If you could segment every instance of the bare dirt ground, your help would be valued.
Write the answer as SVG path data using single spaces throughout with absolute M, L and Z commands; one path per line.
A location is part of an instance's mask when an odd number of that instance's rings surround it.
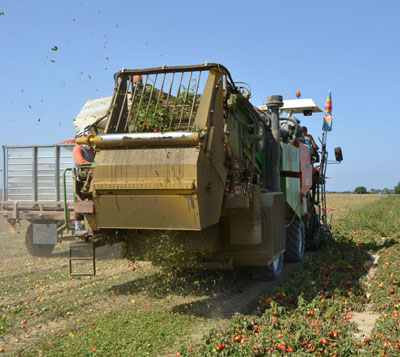
M 364 310 L 359 312 L 352 312 L 352 318 L 353 322 L 358 325 L 358 332 L 354 334 L 357 339 L 363 339 L 370 336 L 373 329 L 377 320 L 381 314 L 376 312 L 372 311 L 370 302 L 364 305 Z M 367 276 L 370 280 L 375 273 L 375 268 L 377 263 L 379 259 L 379 257 L 375 252 L 372 256 L 370 261 L 366 262 L 371 268 L 370 269 Z M 367 296 L 369 301 L 370 297 Z

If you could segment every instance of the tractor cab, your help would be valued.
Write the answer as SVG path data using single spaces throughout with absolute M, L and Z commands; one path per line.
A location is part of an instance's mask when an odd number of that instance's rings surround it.
M 281 132 L 281 136 L 284 142 L 295 142 L 297 138 L 301 142 L 303 135 L 302 128 L 300 125 L 300 121 L 293 114 L 302 114 L 305 116 L 310 116 L 314 113 L 323 112 L 315 103 L 312 99 L 294 99 L 292 100 L 283 100 L 284 104 L 282 108 L 280 108 Z M 287 117 L 282 117 L 283 113 L 287 113 Z M 314 155 L 315 158 L 319 155 Z
M 310 116 L 314 113 L 318 113 L 322 111 L 315 102 L 311 99 L 299 99 L 283 100 L 283 107 L 280 108 L 280 132 L 281 140 L 285 143 L 289 143 L 293 144 L 297 141 L 303 141 L 302 136 L 303 136 L 300 124 L 300 120 L 293 114 L 302 114 L 305 116 Z M 267 110 L 266 106 L 260 106 L 259 109 L 263 110 Z M 286 116 L 282 116 L 285 112 Z

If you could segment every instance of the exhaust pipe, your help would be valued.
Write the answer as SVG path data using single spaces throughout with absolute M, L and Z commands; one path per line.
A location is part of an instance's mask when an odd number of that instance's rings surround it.
M 281 192 L 280 179 L 280 138 L 279 115 L 279 108 L 283 106 L 283 97 L 279 95 L 273 95 L 267 97 L 267 106 L 271 111 L 271 128 L 273 139 L 271 147 L 271 185 L 270 185 L 273 192 Z

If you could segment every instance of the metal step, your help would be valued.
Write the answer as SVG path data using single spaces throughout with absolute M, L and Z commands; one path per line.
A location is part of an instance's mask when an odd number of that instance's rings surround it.
M 95 248 L 93 242 L 88 240 L 89 239 L 75 237 L 75 240 L 69 244 L 69 270 L 70 276 L 95 276 L 96 274 Z M 93 268 L 91 273 L 74 273 L 72 261 L 92 261 L 92 268 Z M 73 252 L 81 251 L 88 248 L 91 248 L 92 255 L 83 257 L 77 256 L 73 256 Z

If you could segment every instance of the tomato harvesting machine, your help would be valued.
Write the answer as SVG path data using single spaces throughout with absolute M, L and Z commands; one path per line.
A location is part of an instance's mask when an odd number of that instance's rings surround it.
M 220 64 L 206 63 L 201 65 L 151 68 L 134 70 L 124 69 L 114 75 L 115 87 L 113 97 L 88 101 L 73 122 L 77 131 L 84 129 L 85 135 L 76 138 L 76 144 L 94 147 L 96 154 L 94 162 L 72 170 L 73 192 L 75 198 L 74 213 L 84 217 L 84 230 L 72 234 L 74 240 L 70 245 L 70 275 L 85 275 L 72 272 L 73 251 L 80 246 L 93 248 L 92 260 L 94 265 L 96 247 L 123 242 L 123 256 L 132 260 L 150 260 L 157 264 L 184 267 L 202 267 L 212 269 L 228 269 L 239 266 L 265 267 L 265 271 L 274 279 L 280 275 L 284 260 L 298 262 L 303 260 L 305 247 L 318 248 L 320 241 L 330 235 L 326 216 L 325 185 L 328 156 L 326 149 L 326 131 L 323 136 L 321 152 L 315 153 L 305 142 L 299 121 L 293 114 L 311 115 L 322 110 L 310 99 L 285 100 L 279 95 L 268 96 L 266 107 L 256 107 L 250 103 L 251 92 L 245 84 L 234 82 L 228 70 Z M 64 227 L 71 228 L 73 220 L 70 215 L 65 215 Z M 3 215 L 11 203 L 4 199 L 1 206 Z M 341 148 L 335 148 L 336 161 L 342 161 Z

